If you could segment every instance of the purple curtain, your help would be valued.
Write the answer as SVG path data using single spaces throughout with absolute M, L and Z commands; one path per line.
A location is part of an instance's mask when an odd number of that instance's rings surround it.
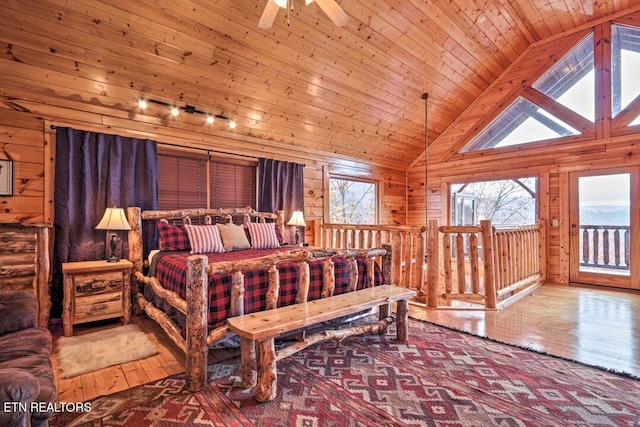
M 257 171 L 258 179 L 258 211 L 273 212 L 282 209 L 284 212 L 284 217 L 285 223 L 289 220 L 294 210 L 304 210 L 304 188 L 303 171 L 304 165 L 290 162 L 259 158 Z M 295 242 L 295 227 L 285 227 L 284 236 L 286 242 L 291 243 Z M 300 230 L 302 239 L 304 241 L 304 230 Z
M 58 317 L 63 294 L 61 265 L 65 262 L 106 259 L 107 242 L 105 230 L 94 230 L 107 207 L 115 206 L 124 208 L 136 206 L 146 209 L 157 209 L 157 143 L 150 140 L 144 140 L 58 127 L 56 139 L 54 244 L 52 272 L 52 317 Z M 127 231 L 117 232 L 119 242 L 116 255 L 125 259 L 128 255 Z M 155 241 L 155 227 L 144 227 L 143 232 L 143 244 L 146 249 Z

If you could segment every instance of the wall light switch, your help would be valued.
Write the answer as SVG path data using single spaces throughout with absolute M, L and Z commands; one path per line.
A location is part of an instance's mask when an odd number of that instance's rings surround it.
M 558 219 L 553 219 L 551 222 L 551 226 L 554 227 L 558 227 L 559 223 Z

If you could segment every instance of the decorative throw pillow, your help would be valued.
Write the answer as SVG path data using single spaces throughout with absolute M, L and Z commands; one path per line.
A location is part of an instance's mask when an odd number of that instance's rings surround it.
M 158 222 L 158 226 L 161 248 L 162 251 L 186 251 L 191 249 L 188 236 L 184 228 L 180 226 L 176 226 L 165 222 Z
M 275 230 L 275 223 L 249 223 L 247 224 L 250 234 L 252 247 L 255 249 L 262 249 L 279 248 L 280 246 Z
M 217 224 L 225 251 L 230 252 L 228 251 L 247 249 L 251 248 L 251 245 L 248 240 L 244 230 L 244 227 L 233 224 Z
M 200 225 L 196 226 L 192 225 L 185 225 L 184 227 L 189 237 L 191 248 L 190 254 L 220 253 L 225 252 L 221 238 L 219 228 L 215 225 Z

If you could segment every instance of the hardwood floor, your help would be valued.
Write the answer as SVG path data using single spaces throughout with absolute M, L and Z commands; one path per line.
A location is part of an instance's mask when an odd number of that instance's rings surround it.
M 619 290 L 592 286 L 561 286 L 546 284 L 530 295 L 501 311 L 428 310 L 411 305 L 410 316 L 490 338 L 618 371 L 622 371 L 640 377 L 640 292 Z
M 410 316 L 521 346 L 640 376 L 640 292 L 615 290 L 595 287 L 545 285 L 529 296 L 502 311 L 488 312 L 476 311 L 430 310 L 414 305 L 410 305 Z M 184 364 L 184 356 L 152 320 L 142 317 L 134 317 L 134 322 L 139 324 L 150 336 L 160 349 L 160 353 L 151 357 L 67 379 L 58 378 L 56 340 L 62 333 L 61 325 L 53 328 L 54 344 L 52 355 L 59 401 L 74 402 L 89 400 L 101 395 L 109 394 L 182 372 Z M 73 331 L 76 335 L 117 326 L 119 321 L 94 326 L 76 326 Z M 222 360 L 238 355 L 238 351 L 217 350 L 209 352 L 209 361 Z

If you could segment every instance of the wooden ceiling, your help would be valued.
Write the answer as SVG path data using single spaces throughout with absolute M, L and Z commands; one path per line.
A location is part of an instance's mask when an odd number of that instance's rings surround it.
M 581 28 L 610 16 L 640 9 L 639 0 L 582 1 L 566 0 L 337 0 L 350 17 L 345 27 L 336 27 L 314 2 L 306 7 L 303 0 L 295 0 L 288 26 L 285 10 L 280 11 L 271 30 L 261 30 L 257 25 L 267 0 L 3 0 L 0 5 L 0 92 L 5 98 L 0 107 L 38 110 L 36 103 L 65 109 L 67 116 L 89 112 L 103 116 L 123 117 L 148 125 L 173 127 L 241 139 L 254 138 L 283 147 L 398 168 L 408 167 L 424 150 L 425 101 L 422 93 L 428 93 L 428 134 L 433 143 L 532 43 Z M 239 126 L 232 131 L 219 123 L 204 129 L 197 114 L 170 119 L 166 108 L 155 105 L 143 112 L 136 108 L 136 99 L 142 96 L 235 118 Z

